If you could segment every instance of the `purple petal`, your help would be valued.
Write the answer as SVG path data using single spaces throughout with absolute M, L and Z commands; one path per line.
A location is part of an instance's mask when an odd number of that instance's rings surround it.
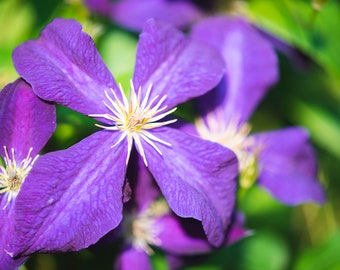
M 149 207 L 152 202 L 160 195 L 160 191 L 155 182 L 152 175 L 144 164 L 143 159 L 135 152 L 136 155 L 131 156 L 127 174 L 127 178 L 131 185 L 133 199 L 133 203 L 135 203 L 137 208 L 139 212 L 141 212 L 148 207 Z
M 176 216 L 172 213 L 170 213 L 158 219 L 157 224 L 161 229 L 158 237 L 161 241 L 160 247 L 168 253 L 187 256 L 204 254 L 213 251 L 213 247 L 208 242 L 200 225 L 196 220 L 190 219 L 183 219 Z M 243 227 L 244 221 L 242 218 L 237 218 L 230 226 L 226 234 L 225 245 L 229 245 L 249 235 L 251 232 Z
M 167 94 L 167 98 L 164 103 L 169 109 L 194 97 L 202 95 L 213 88 L 221 79 L 224 68 L 224 63 L 216 51 L 207 46 L 189 39 L 182 33 L 170 25 L 154 20 L 148 20 L 140 37 L 137 52 L 135 70 L 133 81 L 136 88 L 142 86 L 145 95 L 147 89 L 151 84 L 154 88 L 151 92 L 150 99 L 158 95 L 161 97 Z
M 210 243 L 216 246 L 220 245 L 223 241 L 224 237 L 224 232 L 230 221 L 231 214 L 234 208 L 236 187 L 236 178 L 238 171 L 238 165 L 237 160 L 233 152 L 223 146 L 191 136 L 172 128 L 162 127 L 152 132 L 152 134 L 162 140 L 171 144 L 171 148 L 162 144 L 157 144 L 162 154 L 162 156 L 155 151 L 150 145 L 144 144 L 146 156 L 149 160 L 149 168 L 160 188 L 169 205 L 176 214 L 182 217 L 190 217 L 202 221 L 203 227 Z
M 21 265 L 25 263 L 26 260 L 27 262 L 28 257 L 18 258 L 20 259 L 14 259 L 4 251 L 1 248 L 0 254 L 0 264 L 1 268 L 0 269 L 9 270 L 15 270 L 19 269 Z M 1 244 L 0 246 L 1 247 Z
M 139 269 L 152 270 L 153 268 L 151 264 L 150 260 L 148 256 L 145 252 L 141 251 L 139 251 L 131 247 L 129 247 L 121 252 L 118 256 L 114 269 L 125 270 Z
M 125 0 L 113 4 L 111 14 L 112 19 L 122 25 L 133 30 L 140 31 L 144 23 L 147 19 L 154 18 L 160 19 L 169 23 L 176 27 L 183 28 L 197 20 L 202 16 L 202 13 L 196 6 L 189 2 L 179 1 L 157 0 Z
M 122 192 L 126 170 L 127 147 L 123 144 L 111 149 L 111 145 L 118 140 L 119 133 L 100 131 L 65 150 L 50 153 L 40 157 L 26 179 L 16 200 L 15 209 L 15 222 L 16 236 L 12 252 L 16 255 L 21 254 L 28 255 L 36 251 L 46 252 L 79 250 L 85 248 L 94 243 L 120 223 L 122 216 Z
M 311 146 L 308 141 L 309 136 L 307 131 L 301 128 L 289 128 L 280 130 L 253 135 L 260 150 L 259 163 L 260 171 L 258 183 L 267 190 L 277 199 L 286 204 L 294 205 L 306 202 L 324 203 L 325 199 L 325 195 L 321 186 L 317 179 L 317 167 L 315 154 Z
M 225 244 L 227 245 L 231 245 L 236 242 L 244 238 L 245 237 L 252 235 L 252 231 L 244 227 L 245 221 L 245 215 L 239 212 L 235 212 L 235 219 L 229 229 L 227 235 Z
M 89 114 L 107 112 L 102 100 L 105 99 L 104 91 L 110 88 L 117 89 L 116 84 L 111 74 L 103 62 L 90 36 L 81 31 L 81 25 L 74 20 L 68 19 L 54 19 L 42 32 L 40 38 L 36 40 L 26 42 L 15 49 L 13 53 L 14 64 L 18 72 L 25 80 L 29 82 L 38 96 L 46 100 L 56 102 L 87 115 Z
M 202 97 L 203 109 L 209 110 L 211 109 L 220 110 L 224 111 L 226 123 L 232 118 L 237 118 L 241 123 L 246 121 L 250 116 L 257 105 L 272 84 L 276 82 L 278 78 L 278 73 L 277 60 L 275 52 L 270 43 L 265 40 L 261 35 L 244 20 L 239 18 L 217 17 L 212 17 L 208 19 L 200 21 L 192 30 L 192 37 L 211 45 L 221 52 L 225 61 L 226 67 L 225 79 L 210 95 Z M 221 106 L 217 109 L 216 106 Z
M 9 250 L 8 241 L 10 241 L 14 235 L 12 223 L 13 212 L 11 206 L 9 206 L 4 209 L 2 208 L 6 205 L 6 200 L 2 199 L 5 197 L 0 196 L 0 269 L 11 270 L 17 269 L 29 258 L 25 257 L 14 259 L 5 251 Z
M 14 148 L 17 161 L 23 160 L 27 155 L 31 146 L 33 149 L 31 155 L 32 158 L 41 150 L 51 136 L 55 129 L 56 123 L 55 106 L 42 101 L 33 92 L 30 86 L 20 79 L 19 79 L 14 82 L 6 86 L 0 93 L 0 121 L 1 125 L 0 132 L 0 155 L 5 156 L 3 146 L 6 146 L 8 151 L 12 148 Z
M 84 2 L 87 7 L 91 10 L 105 16 L 109 15 L 110 13 L 111 8 L 112 4 L 110 0 L 85 0 Z
M 182 119 L 178 119 L 174 124 L 171 124 L 171 128 L 172 127 L 176 129 L 180 130 L 190 135 L 200 137 L 200 136 L 195 125 L 193 123 L 184 121 Z
M 157 220 L 157 224 L 161 229 L 157 237 L 162 241 L 159 247 L 168 252 L 173 254 L 184 255 L 193 255 L 205 253 L 211 251 L 212 247 L 207 240 L 201 225 L 199 222 L 193 219 L 184 219 L 177 217 L 172 213 Z

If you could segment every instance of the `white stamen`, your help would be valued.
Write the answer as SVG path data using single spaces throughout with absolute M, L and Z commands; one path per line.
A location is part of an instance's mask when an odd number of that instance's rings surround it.
M 116 147 L 118 145 L 126 138 L 128 143 L 128 151 L 126 163 L 128 163 L 133 143 L 135 143 L 136 147 L 143 159 L 146 166 L 148 166 L 148 164 L 142 142 L 143 140 L 150 145 L 158 154 L 162 155 L 162 153 L 155 143 L 156 142 L 170 147 L 171 144 L 146 131 L 152 129 L 173 123 L 177 121 L 177 119 L 170 120 L 162 122 L 157 122 L 175 111 L 176 107 L 166 112 L 167 107 L 166 105 L 162 106 L 167 96 L 165 95 L 159 98 L 158 94 L 150 100 L 152 85 L 149 86 L 143 99 L 141 101 L 142 88 L 139 86 L 137 93 L 132 81 L 130 81 L 131 88 L 130 91 L 130 100 L 128 101 L 120 84 L 119 85 L 119 90 L 122 97 L 122 102 L 118 97 L 116 93 L 113 89 L 110 89 L 111 97 L 108 91 L 105 90 L 106 101 L 103 101 L 104 104 L 111 113 L 97 114 L 91 114 L 88 116 L 92 117 L 103 118 L 113 122 L 112 124 L 107 126 L 99 124 L 96 124 L 96 126 L 104 129 L 121 131 L 122 133 L 118 140 L 112 147 Z
M 146 104 L 147 106 L 147 102 L 148 100 L 151 92 L 152 86 L 152 85 L 150 85 L 147 90 L 145 97 L 141 105 L 141 108 L 145 108 Z
M 148 143 L 161 155 L 162 155 L 161 151 L 159 149 L 148 137 L 149 136 L 143 136 L 145 135 L 141 134 L 141 137 Z
M 239 161 L 239 167 L 240 171 L 246 170 L 249 166 L 249 165 L 254 163 L 255 156 L 247 150 L 255 144 L 248 136 L 250 132 L 251 128 L 249 124 L 244 124 L 243 126 L 239 126 L 238 118 L 232 118 L 227 125 L 222 121 L 217 121 L 223 117 L 223 112 L 215 112 L 207 115 L 205 119 L 197 119 L 195 123 L 197 130 L 201 137 L 208 140 L 219 143 L 222 145 L 227 147 L 234 151 Z
M 138 250 L 146 252 L 148 255 L 152 255 L 154 252 L 150 246 L 150 245 L 159 246 L 161 245 L 161 241 L 158 236 L 160 232 L 164 229 L 158 222 L 157 224 L 157 219 L 167 214 L 170 210 L 165 200 L 160 198 L 159 200 L 155 201 L 146 209 L 143 212 L 136 215 L 124 215 L 128 219 L 125 223 L 129 228 L 127 237 L 128 237 L 134 247 Z
M 7 201 L 3 209 L 5 209 L 13 199 L 17 196 L 24 181 L 26 177 L 36 161 L 39 156 L 40 155 L 36 155 L 32 160 L 31 153 L 33 149 L 31 146 L 26 157 L 18 164 L 15 157 L 15 153 L 14 148 L 11 148 L 11 158 L 8 152 L 6 146 L 4 146 L 5 157 L 4 158 L 4 167 L 0 165 L 0 195 L 3 194 L 7 195 Z

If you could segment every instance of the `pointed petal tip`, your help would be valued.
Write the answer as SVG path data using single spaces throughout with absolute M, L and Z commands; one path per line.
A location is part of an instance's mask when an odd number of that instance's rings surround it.
M 145 151 L 149 156 L 149 168 L 159 186 L 171 209 L 178 215 L 185 218 L 190 217 L 195 219 L 201 221 L 209 241 L 213 246 L 219 246 L 223 243 L 225 236 L 225 230 L 230 222 L 235 205 L 238 169 L 237 159 L 234 153 L 222 146 L 184 133 L 171 128 L 163 127 L 162 132 L 156 133 L 160 138 L 168 141 L 172 145 L 169 147 L 159 144 L 162 156 L 146 145 Z

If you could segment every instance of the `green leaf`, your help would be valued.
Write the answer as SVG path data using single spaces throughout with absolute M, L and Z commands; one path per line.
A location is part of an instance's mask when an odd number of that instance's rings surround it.
M 313 6 L 313 1 L 301 0 L 298 1 L 292 0 L 268 1 L 262 0 L 251 0 L 248 6 L 248 15 L 254 23 L 290 44 L 301 50 L 313 59 L 334 77 L 340 75 L 340 57 L 337 56 L 340 49 L 339 41 L 340 39 L 340 4 L 334 0 L 325 1 L 318 11 Z
M 202 270 L 209 269 L 220 270 L 224 269 L 243 270 L 280 270 L 287 269 L 290 259 L 288 248 L 286 241 L 277 234 L 268 230 L 264 230 L 253 233 L 254 234 L 228 247 L 223 248 L 215 252 L 203 263 L 184 268 L 184 269 L 189 270 L 199 269 Z
M 286 269 L 288 264 L 289 258 L 289 254 L 287 245 L 285 241 L 276 234 L 263 231 L 264 232 L 259 232 L 252 236 L 246 239 L 243 251 L 244 253 L 242 263 L 243 267 L 240 269 L 247 270 L 257 270 L 261 269 L 272 270 L 277 270 Z
M 130 87 L 130 80 L 131 80 L 134 67 L 136 50 L 137 43 L 137 39 L 131 34 L 118 29 L 112 29 L 107 31 L 105 35 L 101 39 L 98 48 L 104 61 L 108 67 L 111 71 L 117 83 L 121 83 L 123 87 L 124 91 L 128 91 Z
M 340 230 L 331 235 L 330 237 L 326 242 L 319 245 L 313 248 L 307 249 L 299 256 L 298 260 L 295 265 L 294 270 L 306 270 L 304 269 L 313 270 L 317 270 L 322 269 L 333 270 L 340 269 Z
M 18 76 L 15 71 L 13 66 L 11 57 L 13 49 L 27 38 L 33 26 L 34 18 L 31 6 L 28 3 L 16 0 L 12 1 L 5 0 L 7 1 L 0 1 L 0 24 L 1 28 L 0 41 L 0 54 L 1 58 L 0 63 L 0 91 L 4 86 L 10 82 L 14 81 Z

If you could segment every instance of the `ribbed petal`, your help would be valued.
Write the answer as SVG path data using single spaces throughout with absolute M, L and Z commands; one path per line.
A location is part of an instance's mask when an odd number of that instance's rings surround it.
M 11 239 L 14 234 L 12 225 L 11 227 L 12 216 L 11 212 L 12 208 L 10 206 L 4 209 L 2 208 L 6 205 L 6 200 L 1 200 L 3 196 L 0 196 L 0 252 L 0 269 L 9 270 L 14 270 L 19 268 L 27 259 L 28 258 L 20 258 L 15 260 L 5 251 L 9 249 L 8 248 L 8 247 L 6 239 Z
M 325 195 L 323 189 L 317 179 L 317 168 L 316 157 L 311 146 L 308 141 L 308 135 L 307 131 L 301 128 L 289 128 L 280 130 L 253 135 L 256 141 L 256 147 L 261 150 L 258 163 L 260 171 L 258 183 L 267 190 L 277 199 L 286 204 L 293 205 L 308 202 L 324 203 L 325 199 Z
M 16 158 L 18 162 L 22 161 L 28 153 L 31 146 L 33 149 L 31 155 L 32 158 L 41 150 L 51 136 L 55 129 L 56 123 L 55 106 L 47 103 L 38 98 L 33 92 L 30 86 L 22 80 L 20 79 L 6 86 L 0 93 L 0 155 L 5 156 L 3 145 L 7 147 L 9 153 L 11 148 L 14 148 Z
M 49 101 L 53 101 L 87 115 L 92 113 L 103 113 L 107 111 L 102 101 L 105 99 L 104 91 L 110 88 L 117 89 L 116 84 L 111 74 L 103 62 L 90 36 L 81 31 L 81 25 L 74 20 L 68 19 L 54 19 L 42 32 L 39 39 L 26 42 L 15 49 L 13 53 L 14 64 L 18 72 L 25 80 L 29 82 L 38 96 Z
M 0 254 L 0 263 L 1 267 L 0 269 L 9 270 L 16 270 L 20 268 L 20 266 L 28 259 L 21 259 L 13 260 L 9 255 L 4 252 L 0 252 L 3 254 Z
M 269 42 L 264 39 L 261 35 L 244 20 L 240 18 L 231 18 L 219 16 L 200 21 L 192 30 L 192 37 L 211 45 L 221 52 L 225 61 L 226 71 L 224 81 L 213 91 L 200 99 L 203 112 L 211 109 L 224 111 L 224 118 L 227 123 L 232 118 L 238 120 L 243 123 L 248 119 L 259 102 L 272 84 L 276 82 L 278 78 L 278 72 L 277 59 L 274 50 Z
M 0 254 L 0 269 L 7 270 L 15 270 L 19 269 L 21 265 L 25 263 L 25 261 L 29 258 L 25 257 L 21 258 L 15 260 L 8 255 L 3 249 L 1 249 Z
M 169 205 L 176 214 L 182 217 L 190 217 L 202 221 L 203 227 L 210 243 L 216 246 L 220 245 L 223 241 L 224 237 L 224 232 L 230 221 L 231 213 L 233 212 L 236 194 L 236 178 L 238 170 L 238 165 L 236 157 L 230 150 L 217 144 L 192 136 L 171 128 L 163 127 L 152 132 L 153 135 L 171 144 L 171 148 L 162 144 L 157 144 L 162 154 L 162 156 L 155 151 L 150 145 L 144 144 L 146 157 L 149 161 L 149 168 L 160 188 Z
M 33 92 L 30 86 L 20 79 L 4 87 L 0 94 L 0 154 L 4 157 L 5 155 L 3 146 L 6 146 L 11 159 L 12 158 L 10 149 L 13 148 L 15 152 L 15 157 L 17 162 L 21 162 L 26 157 L 29 152 L 30 147 L 34 147 L 30 155 L 33 157 L 43 148 L 55 129 L 56 123 L 55 106 L 42 101 Z M 15 236 L 15 232 L 13 226 L 13 222 L 14 213 L 12 204 L 6 205 L 8 202 L 6 196 L 0 194 L 0 269 L 4 269 L 8 270 L 17 269 L 29 258 L 25 257 L 14 259 L 8 254 L 10 248 L 9 243 Z
M 117 3 L 113 3 L 111 16 L 114 21 L 130 29 L 140 31 L 145 21 L 151 18 L 156 18 L 170 23 L 176 27 L 184 28 L 188 26 L 196 20 L 200 18 L 202 15 L 198 8 L 193 4 L 189 2 L 181 1 L 155 0 L 125 0 Z
M 150 260 L 148 256 L 145 252 L 136 250 L 132 247 L 128 247 L 128 248 L 122 251 L 118 256 L 114 269 L 121 270 L 143 269 L 144 270 L 152 270 L 153 268 L 151 264 Z
M 133 79 L 135 87 L 142 86 L 144 96 L 148 87 L 152 84 L 153 88 L 151 92 L 150 99 L 155 96 L 159 95 L 161 97 L 167 94 L 167 98 L 164 103 L 169 109 L 194 97 L 202 95 L 213 88 L 221 79 L 224 69 L 224 62 L 216 51 L 207 46 L 189 39 L 182 33 L 168 24 L 150 19 L 145 25 L 138 44 L 135 69 Z
M 110 148 L 118 139 L 119 134 L 104 131 L 100 131 L 65 150 L 50 153 L 40 157 L 26 179 L 16 200 L 15 209 L 15 227 L 16 233 L 12 252 L 16 254 L 30 254 L 36 251 L 46 252 L 79 250 L 97 242 L 100 238 L 118 225 L 122 218 L 122 191 L 125 178 L 127 147 L 123 144 L 113 149 Z

